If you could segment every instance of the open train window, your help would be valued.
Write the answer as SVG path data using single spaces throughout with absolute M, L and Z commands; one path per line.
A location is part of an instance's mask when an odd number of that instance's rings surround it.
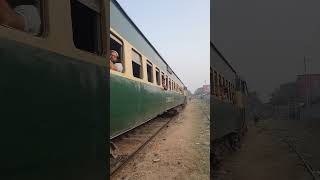
M 218 96 L 218 76 L 216 71 L 214 71 L 214 81 L 215 85 L 214 89 L 215 87 L 214 91 L 214 95 Z
M 100 1 L 78 0 L 71 0 L 71 14 L 72 18 L 73 38 L 74 44 L 76 48 L 92 53 L 100 55 L 102 54 L 101 28 Z
M 157 67 L 156 69 L 156 81 L 157 85 L 160 85 L 160 71 Z
M 6 7 L 10 7 L 10 11 L 7 11 L 0 19 L 0 25 L 19 30 L 23 31 L 27 33 L 35 36 L 39 36 L 43 35 L 46 27 L 45 26 L 45 16 L 44 1 L 42 0 L 30 0 L 26 1 L 20 0 L 13 0 L 5 1 L 7 0 L 3 1 L 2 0 L 2 4 Z
M 166 74 L 165 79 L 165 84 L 167 88 L 169 88 L 168 81 L 168 76 Z
M 213 91 L 214 84 L 213 81 L 213 76 L 212 69 L 210 66 L 210 94 L 214 94 Z
M 174 90 L 174 83 L 172 79 L 172 90 Z
M 153 82 L 153 68 L 151 67 L 153 67 L 151 62 L 147 60 L 147 76 L 148 82 L 154 83 Z
M 228 100 L 229 96 L 228 84 L 228 80 L 226 78 L 224 83 L 225 95 L 225 99 Z
M 222 83 L 221 79 L 222 81 L 221 76 L 219 73 L 218 78 L 218 83 L 219 81 L 218 86 L 218 96 L 222 97 Z
M 123 43 L 121 39 L 112 34 L 110 34 L 110 50 L 113 50 L 117 52 L 119 56 L 117 62 L 115 63 L 121 63 L 123 67 L 124 65 L 123 50 Z M 123 70 L 122 72 L 124 72 Z
M 132 49 L 132 65 L 133 75 L 134 77 L 142 79 L 142 59 L 141 55 L 136 52 L 136 51 Z
M 161 79 L 162 87 L 165 83 L 165 76 L 163 72 L 161 72 Z
M 231 100 L 231 91 L 230 82 L 228 80 L 228 100 L 232 101 Z

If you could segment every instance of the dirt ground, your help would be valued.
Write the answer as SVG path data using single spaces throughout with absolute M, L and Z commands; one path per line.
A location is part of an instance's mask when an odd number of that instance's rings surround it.
M 238 151 L 233 153 L 225 159 L 220 168 L 216 173 L 218 175 L 217 180 L 309 180 L 313 179 L 302 164 L 298 157 L 283 140 L 282 138 L 273 132 L 281 127 L 278 122 L 272 121 L 259 122 L 257 128 L 252 124 L 249 125 L 249 130 L 243 140 L 241 149 Z M 287 125 L 283 125 L 282 128 L 291 128 Z
M 302 155 L 304 159 L 308 161 L 312 165 L 314 172 L 315 170 L 319 176 L 320 174 L 320 145 L 319 141 L 320 135 L 320 120 L 309 121 L 307 120 L 278 120 L 280 121 L 272 120 L 267 120 L 260 122 L 259 126 L 264 128 L 273 134 L 279 137 L 289 139 L 295 144 L 297 149 Z
M 210 164 L 209 160 L 210 152 L 209 146 L 210 138 L 208 114 L 204 114 L 209 112 L 209 104 L 198 100 L 192 100 L 178 116 L 174 120 L 170 122 L 168 127 L 164 129 L 147 145 L 123 168 L 112 179 L 141 180 L 155 180 L 159 179 L 164 180 L 169 180 L 173 179 L 182 180 L 202 180 L 209 179 L 210 173 Z

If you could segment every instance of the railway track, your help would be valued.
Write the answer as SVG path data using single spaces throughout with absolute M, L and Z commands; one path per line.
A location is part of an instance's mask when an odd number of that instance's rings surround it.
M 282 132 L 286 130 L 280 129 L 270 129 L 264 128 L 265 130 L 269 130 L 271 134 L 272 135 L 279 139 L 288 145 L 288 146 L 297 156 L 302 163 L 302 164 L 308 172 L 312 177 L 313 180 L 320 180 L 320 176 L 318 172 L 315 170 L 310 162 L 308 162 L 301 152 L 298 150 L 297 146 L 292 139 L 294 139 L 294 137 L 290 136 L 284 136 L 279 134 L 279 132 Z
M 207 119 L 209 122 L 210 120 L 210 103 L 208 106 L 204 105 L 203 104 L 207 103 L 203 100 L 200 100 L 199 105 L 200 108 L 199 108 L 202 113 Z
M 121 169 L 140 151 L 164 128 L 168 125 L 170 121 L 174 119 L 180 117 L 176 114 L 181 110 L 181 107 L 177 107 L 176 109 L 172 110 L 165 114 L 161 116 L 155 118 L 117 137 L 111 140 L 113 146 L 114 145 L 116 149 L 115 153 L 115 157 L 110 156 L 110 176 L 111 178 Z
M 309 163 L 297 149 L 295 144 L 291 141 L 287 139 L 283 139 L 283 141 L 287 143 L 288 145 L 295 153 L 299 158 L 303 164 L 304 166 L 312 177 L 313 177 L 313 180 L 320 180 L 320 178 L 319 174 L 317 174 L 311 164 L 312 163 Z

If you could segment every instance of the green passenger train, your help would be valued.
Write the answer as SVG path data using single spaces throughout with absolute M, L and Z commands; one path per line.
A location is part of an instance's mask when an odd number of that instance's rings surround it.
M 106 159 L 108 149 L 106 143 L 110 139 L 106 134 L 109 121 L 108 114 L 109 109 L 108 102 L 109 91 L 107 81 L 109 71 L 106 62 L 109 38 L 109 3 L 104 0 L 89 1 L 81 0 L 50 1 L 38 0 L 36 6 L 41 17 L 41 28 L 39 33 L 35 35 L 0 24 L 0 122 L 0 139 L 1 143 L 0 158 L 0 179 L 31 179 L 35 180 L 72 179 L 85 180 L 106 178 Z M 24 1 L 15 0 L 16 4 Z
M 185 102 L 185 86 L 141 33 L 126 16 L 115 1 L 97 0 L 75 0 L 55 1 L 37 0 L 35 6 L 39 11 L 41 22 L 40 32 L 36 35 L 32 34 L 0 24 L 0 139 L 1 143 L 0 158 L 0 179 L 79 179 L 104 179 L 106 174 L 107 143 L 110 139 L 146 121 L 167 110 Z M 123 58 L 124 73 L 110 71 L 107 62 L 110 48 L 117 50 L 114 46 L 116 41 L 120 42 L 120 53 Z M 126 25 L 131 24 L 132 28 L 118 28 L 121 24 Z M 107 126 L 111 125 L 111 134 L 106 136 Z M 14 1 L 23 5 L 24 1 Z M 164 90 L 163 83 L 169 90 Z M 106 117 L 111 110 L 111 117 Z M 134 53 L 135 60 L 131 61 Z M 108 87 L 110 79 L 110 93 Z M 110 100 L 111 107 L 107 105 Z M 110 21 L 113 22 L 110 29 Z
M 210 99 L 210 115 L 211 119 L 210 126 L 210 147 L 211 153 L 210 157 L 211 169 L 212 178 L 213 177 L 218 163 L 220 163 L 224 153 L 226 153 L 226 146 L 234 149 L 238 146 L 240 141 L 247 130 L 247 122 L 248 120 L 246 115 L 248 111 L 247 106 L 247 102 L 248 90 L 246 81 L 242 78 L 239 75 L 212 42 L 210 42 L 210 46 L 211 56 L 210 60 L 211 64 L 210 69 L 211 92 Z
M 116 1 L 112 0 L 110 6 L 110 49 L 117 51 L 119 55 L 119 61 L 124 68 L 123 72 L 111 70 L 110 75 L 110 124 L 111 132 L 110 137 L 111 139 L 125 132 L 142 124 L 158 115 L 163 113 L 170 109 L 186 103 L 186 88 L 182 82 L 143 34 L 132 21 Z

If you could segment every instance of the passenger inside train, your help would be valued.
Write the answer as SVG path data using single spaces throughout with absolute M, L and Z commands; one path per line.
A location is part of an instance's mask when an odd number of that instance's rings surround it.
M 123 48 L 122 41 L 118 38 L 112 34 L 110 34 L 110 47 L 112 50 L 111 49 L 110 64 L 110 69 L 120 72 L 123 72 L 124 68 L 123 69 L 122 54 L 123 50 L 121 49 Z M 111 57 L 113 55 L 117 55 L 117 58 L 112 60 L 111 58 L 115 58 L 113 57 L 115 56 Z
M 7 26 L 24 31 L 31 34 L 36 35 L 40 34 L 41 24 L 41 20 L 39 10 L 38 8 L 40 4 L 38 0 L 0 0 L 0 24 L 6 26 Z
M 113 50 L 111 50 L 110 59 L 110 69 L 120 72 L 124 71 L 123 70 L 123 67 L 121 62 L 118 61 L 119 53 L 118 55 L 117 51 Z
M 166 90 L 168 89 L 166 83 L 165 84 L 166 81 L 164 75 L 162 75 L 162 85 L 165 91 Z

